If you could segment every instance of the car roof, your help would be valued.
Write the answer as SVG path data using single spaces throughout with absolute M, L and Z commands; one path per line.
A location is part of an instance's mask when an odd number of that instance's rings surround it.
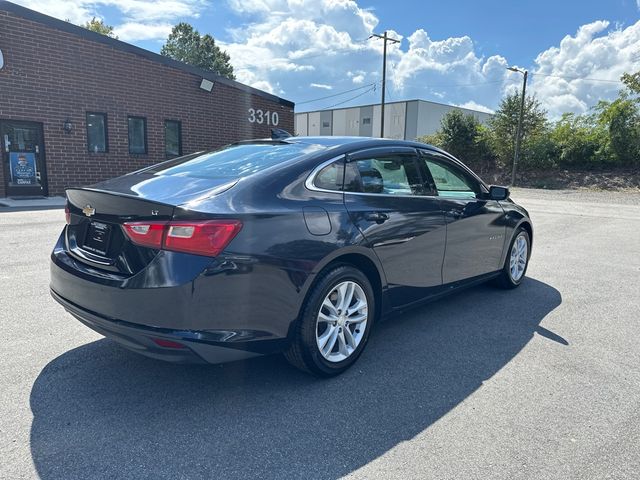
M 238 144 L 271 143 L 286 145 L 284 144 L 299 145 L 315 145 L 331 149 L 338 147 L 367 148 L 390 146 L 404 146 L 418 148 L 426 148 L 445 153 L 439 148 L 432 145 L 419 142 L 399 139 L 394 139 L 356 136 L 292 136 L 288 137 L 273 139 L 269 138 L 249 140 L 244 140 L 234 143 Z
M 365 149 L 379 147 L 407 147 L 429 149 L 450 156 L 448 153 L 439 148 L 432 145 L 419 142 L 397 139 L 354 136 L 292 136 L 281 138 L 271 138 L 248 140 L 242 140 L 232 145 L 260 144 L 301 145 L 311 145 L 325 147 L 314 153 L 313 157 L 333 149 L 333 151 L 339 150 L 342 152 L 352 149 Z
M 369 144 L 373 147 L 377 146 L 396 145 L 419 146 L 424 146 L 424 144 L 404 140 L 381 138 L 354 136 L 294 136 L 283 139 L 283 142 L 290 143 L 315 144 L 328 147 L 341 146 L 345 146 L 353 144 Z
M 328 149 L 334 149 L 342 147 L 348 147 L 356 149 L 364 149 L 387 146 L 392 147 L 402 146 L 425 149 L 440 153 L 456 163 L 463 168 L 480 182 L 486 186 L 485 182 L 474 172 L 462 162 L 447 152 L 435 146 L 415 141 L 410 141 L 406 140 L 368 137 L 352 136 L 292 136 L 277 141 L 283 144 L 300 144 L 319 145 L 324 146 Z

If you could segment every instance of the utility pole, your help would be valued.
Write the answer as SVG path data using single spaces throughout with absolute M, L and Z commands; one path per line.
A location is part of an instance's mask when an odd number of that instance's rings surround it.
M 383 35 L 376 34 L 372 34 L 369 38 L 376 37 L 382 39 L 384 43 L 383 48 L 383 60 L 382 83 L 381 108 L 381 118 L 380 137 L 384 139 L 384 119 L 386 84 L 386 68 L 387 46 L 387 42 L 395 43 L 399 43 L 400 40 L 388 37 L 388 32 L 384 31 Z
M 519 159 L 520 150 L 521 146 L 523 122 L 525 103 L 526 87 L 528 75 L 528 70 L 521 70 L 515 67 L 507 67 L 508 70 L 523 74 L 523 84 L 520 111 L 518 122 L 516 142 L 512 171 L 511 186 L 515 186 L 517 163 Z

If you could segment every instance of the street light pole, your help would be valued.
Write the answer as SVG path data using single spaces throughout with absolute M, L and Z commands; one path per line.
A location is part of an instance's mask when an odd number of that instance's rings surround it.
M 523 75 L 523 84 L 519 117 L 518 122 L 515 151 L 512 169 L 511 186 L 515 186 L 517 164 L 519 159 L 521 145 L 524 113 L 526 94 L 526 87 L 528 75 L 528 71 L 519 69 L 515 67 L 507 67 L 508 70 L 524 74 Z
M 384 44 L 383 47 L 383 60 L 382 83 L 381 108 L 381 118 L 380 137 L 384 139 L 384 115 L 385 103 L 386 81 L 386 68 L 387 46 L 387 42 L 398 43 L 401 41 L 399 40 L 388 37 L 388 32 L 385 30 L 383 35 L 376 34 L 372 34 L 369 38 L 375 37 L 383 39 Z

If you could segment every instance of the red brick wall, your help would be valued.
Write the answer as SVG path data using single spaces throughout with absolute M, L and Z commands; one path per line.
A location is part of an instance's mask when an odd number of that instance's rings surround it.
M 89 184 L 165 160 L 164 119 L 181 120 L 183 154 L 225 144 L 242 139 L 268 137 L 272 126 L 248 122 L 248 108 L 278 111 L 280 128 L 293 132 L 293 108 L 218 82 L 210 93 L 199 88 L 201 77 L 136 55 L 19 17 L 5 11 L 0 11 L 0 48 L 4 54 L 5 66 L 0 72 L 0 120 L 25 120 L 43 123 L 49 195 L 63 195 L 65 187 Z M 108 120 L 108 153 L 88 153 L 85 121 L 87 112 L 106 112 Z M 147 117 L 148 155 L 132 155 L 128 152 L 127 115 Z M 67 117 L 75 125 L 71 134 L 64 133 L 62 126 Z M 0 197 L 5 196 L 5 179 L 0 168 Z

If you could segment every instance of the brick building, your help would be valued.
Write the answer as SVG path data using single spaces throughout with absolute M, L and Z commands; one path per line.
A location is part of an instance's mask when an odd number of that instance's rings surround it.
M 273 126 L 293 132 L 293 103 L 265 92 L 131 45 L 7 2 L 0 0 L 0 131 L 2 166 L 0 170 L 0 197 L 62 195 L 66 187 L 88 184 L 125 173 L 179 155 L 219 146 L 242 139 L 270 136 Z

